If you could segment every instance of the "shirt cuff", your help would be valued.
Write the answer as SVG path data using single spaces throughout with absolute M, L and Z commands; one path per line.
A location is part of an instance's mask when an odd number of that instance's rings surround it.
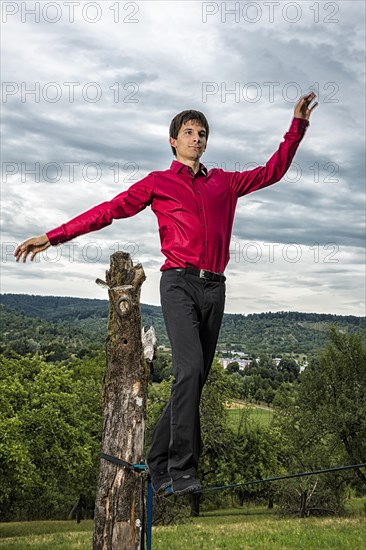
M 47 236 L 52 246 L 53 245 L 54 246 L 63 242 L 67 241 L 67 237 L 64 232 L 62 226 L 60 226 L 48 232 L 46 232 L 46 236 Z
M 303 134 L 309 125 L 309 120 L 301 118 L 295 117 L 293 117 L 289 130 L 289 132 L 295 132 L 293 133 Z

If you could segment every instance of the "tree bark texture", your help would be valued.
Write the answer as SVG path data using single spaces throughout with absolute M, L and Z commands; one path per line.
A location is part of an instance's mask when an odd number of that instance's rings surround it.
M 106 344 L 106 370 L 105 377 L 102 452 L 116 457 L 133 464 L 139 464 L 143 458 L 145 420 L 148 380 L 148 371 L 144 358 L 141 337 L 140 290 L 145 277 L 144 271 L 140 263 L 134 267 L 129 254 L 117 252 L 111 256 L 110 269 L 106 273 L 106 283 L 97 278 L 97 284 L 108 287 L 109 301 L 109 313 L 108 332 Z M 101 459 L 96 499 L 93 540 L 93 550 L 141 550 L 143 543 L 144 519 L 144 493 L 145 475 Z

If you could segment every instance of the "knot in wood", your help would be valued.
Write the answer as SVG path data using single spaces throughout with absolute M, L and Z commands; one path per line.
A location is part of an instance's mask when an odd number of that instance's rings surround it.
M 127 316 L 131 314 L 132 304 L 130 298 L 123 296 L 118 300 L 117 305 L 117 310 L 120 316 Z

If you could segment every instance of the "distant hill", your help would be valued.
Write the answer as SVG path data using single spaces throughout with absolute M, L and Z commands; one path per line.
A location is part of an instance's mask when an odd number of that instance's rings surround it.
M 54 351 L 54 359 L 67 358 L 71 353 L 82 356 L 98 349 L 104 349 L 108 317 L 108 300 L 21 294 L 1 294 L 0 299 L 0 309 L 2 329 L 2 351 L 13 349 L 21 353 L 40 351 Z M 311 355 L 324 346 L 327 339 L 327 330 L 331 323 L 348 332 L 361 331 L 366 333 L 366 317 L 281 311 L 247 315 L 235 314 L 225 314 L 220 334 L 218 350 L 233 350 L 245 352 L 251 355 L 266 353 L 274 355 L 298 354 Z M 143 326 L 153 325 L 157 333 L 159 345 L 169 346 L 160 307 L 142 304 L 141 309 Z

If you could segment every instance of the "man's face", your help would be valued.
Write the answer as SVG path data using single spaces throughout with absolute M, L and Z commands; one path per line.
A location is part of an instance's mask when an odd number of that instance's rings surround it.
M 205 128 L 197 121 L 188 121 L 182 125 L 178 133 L 177 139 L 170 137 L 169 139 L 170 143 L 176 150 L 177 160 L 199 160 L 206 148 L 206 141 L 207 141 Z

